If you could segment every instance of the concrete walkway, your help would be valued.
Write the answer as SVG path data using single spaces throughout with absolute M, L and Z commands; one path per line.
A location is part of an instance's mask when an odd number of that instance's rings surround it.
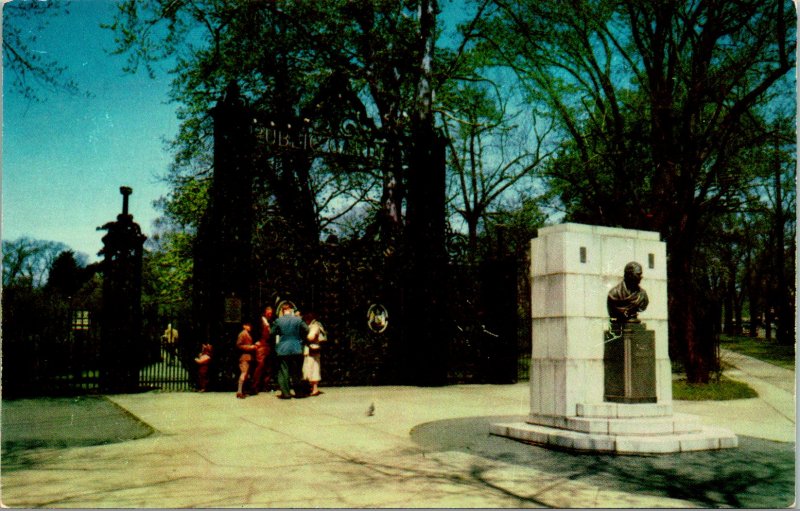
M 796 442 L 796 425 L 795 372 L 728 350 L 722 349 L 721 354 L 722 361 L 734 367 L 724 369 L 724 375 L 732 379 L 743 381 L 753 388 L 758 394 L 758 398 L 715 402 L 674 401 L 673 407 L 676 412 L 688 413 L 700 416 L 704 424 L 720 426 L 731 430 L 738 435 L 749 436 L 783 442 Z
M 608 508 L 683 507 L 789 507 L 794 501 L 794 373 L 726 353 L 725 358 L 738 367 L 725 374 L 746 381 L 760 393 L 760 398 L 730 402 L 674 402 L 675 411 L 699 414 L 704 422 L 730 428 L 741 436 L 739 449 L 648 457 L 577 455 L 544 449 L 488 434 L 488 424 L 499 419 L 523 419 L 528 410 L 528 385 L 459 385 L 437 388 L 397 387 L 325 388 L 321 396 L 299 400 L 279 400 L 269 393 L 238 400 L 233 393 L 151 393 L 108 396 L 113 402 L 155 431 L 147 437 L 105 445 L 31 449 L 2 464 L 2 503 L 14 507 L 207 507 L 313 508 L 317 507 L 382 508 L 434 507 L 485 508 L 552 507 Z

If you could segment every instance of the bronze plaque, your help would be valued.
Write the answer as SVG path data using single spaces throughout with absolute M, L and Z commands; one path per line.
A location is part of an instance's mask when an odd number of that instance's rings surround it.
M 651 403 L 657 401 L 656 390 L 655 357 L 655 332 L 647 329 L 643 323 L 626 323 L 605 333 L 604 370 L 605 400 L 610 402 L 633 403 Z
M 224 321 L 227 323 L 240 323 L 242 316 L 242 304 L 241 299 L 234 297 L 226 297 L 224 304 Z

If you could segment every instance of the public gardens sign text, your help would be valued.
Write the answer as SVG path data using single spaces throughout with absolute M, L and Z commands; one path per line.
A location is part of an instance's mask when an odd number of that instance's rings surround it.
M 258 126 L 256 130 L 257 142 L 265 146 L 282 151 L 294 150 L 319 155 L 336 155 L 363 158 L 375 158 L 375 144 L 366 143 L 356 135 L 355 130 L 352 124 L 346 123 L 340 133 L 313 132 L 307 128 L 296 129 L 289 125 L 285 128 L 279 128 L 270 123 L 270 126 Z

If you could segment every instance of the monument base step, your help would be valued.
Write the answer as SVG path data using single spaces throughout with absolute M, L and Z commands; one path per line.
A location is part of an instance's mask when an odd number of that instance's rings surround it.
M 630 436 L 635 435 L 652 436 L 691 433 L 702 431 L 702 424 L 697 416 L 685 414 L 674 414 L 663 416 L 621 417 L 588 417 L 576 416 L 572 417 L 531 414 L 526 421 L 528 424 L 575 431 L 583 433 Z
M 727 429 L 702 426 L 696 431 L 679 433 L 644 435 L 590 433 L 526 423 L 497 423 L 491 425 L 490 433 L 545 447 L 581 452 L 605 453 L 626 455 L 647 454 L 661 454 L 707 450 L 714 450 L 738 447 L 738 438 Z
M 578 403 L 576 406 L 576 415 L 580 417 L 617 417 L 621 418 L 644 417 L 659 417 L 670 416 L 673 412 L 671 404 L 665 403 L 636 403 L 638 404 L 602 402 L 604 403 Z

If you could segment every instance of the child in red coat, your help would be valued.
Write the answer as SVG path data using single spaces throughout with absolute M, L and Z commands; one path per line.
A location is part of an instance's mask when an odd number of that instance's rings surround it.
M 194 359 L 198 366 L 198 392 L 205 392 L 207 389 L 209 378 L 208 373 L 211 360 L 212 348 L 212 344 L 202 344 L 201 353 Z

